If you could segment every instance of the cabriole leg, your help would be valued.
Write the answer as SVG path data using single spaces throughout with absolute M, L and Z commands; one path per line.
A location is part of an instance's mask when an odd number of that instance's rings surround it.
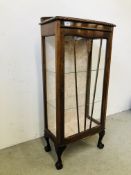
M 105 130 L 104 130 L 99 133 L 99 137 L 97 146 L 99 149 L 103 149 L 104 147 L 104 143 L 103 145 L 102 140 L 105 134 Z
M 56 169 L 59 170 L 63 168 L 62 160 L 61 159 L 62 154 L 66 147 L 67 146 L 57 146 L 59 147 L 56 146 L 55 148 L 57 156 L 57 158 L 58 158 L 56 163 L 55 164 Z
M 51 147 L 49 141 L 49 137 L 45 137 L 47 136 L 43 137 L 45 138 L 47 144 L 44 149 L 45 149 L 46 153 L 47 152 L 51 151 Z

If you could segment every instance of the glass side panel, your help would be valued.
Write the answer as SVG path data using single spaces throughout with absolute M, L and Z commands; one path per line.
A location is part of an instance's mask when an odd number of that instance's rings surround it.
M 65 36 L 65 77 L 65 92 L 64 90 L 65 98 L 65 108 L 64 106 L 65 112 L 65 137 L 76 134 L 79 132 L 83 131 L 96 126 L 100 124 L 102 94 L 103 86 L 104 66 L 105 62 L 106 40 L 97 39 L 93 39 L 93 40 L 80 37 L 72 36 Z
M 46 63 L 46 76 L 47 92 L 47 112 L 48 124 L 48 128 L 55 136 L 56 134 L 56 77 L 55 60 L 55 37 L 53 36 L 49 36 L 51 37 L 45 37 L 45 47 Z

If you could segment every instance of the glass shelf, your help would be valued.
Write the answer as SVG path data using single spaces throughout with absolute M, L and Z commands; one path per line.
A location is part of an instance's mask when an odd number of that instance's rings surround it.
M 46 69 L 46 71 L 52 73 L 57 73 L 48 69 Z M 65 72 L 65 74 L 76 73 L 74 72 Z M 77 71 L 77 73 L 86 72 L 88 71 Z M 100 71 L 105 70 L 103 69 L 105 68 L 101 68 L 101 69 L 98 70 Z M 91 71 L 98 71 L 95 69 L 91 69 Z

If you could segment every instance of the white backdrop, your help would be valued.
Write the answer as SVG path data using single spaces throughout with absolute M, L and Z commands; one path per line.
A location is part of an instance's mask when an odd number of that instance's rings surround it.
M 115 23 L 117 26 L 114 33 L 112 59 L 108 106 L 108 114 L 112 114 L 118 112 L 129 109 L 131 106 L 131 77 L 130 79 L 131 71 L 131 43 L 130 45 L 131 37 L 131 0 L 125 0 L 83 0 L 79 1 L 73 0 L 19 0 L 0 0 L 0 148 L 4 148 L 19 143 L 39 137 L 43 135 L 43 117 L 42 94 L 41 62 L 41 51 L 40 30 L 40 26 L 38 25 L 40 17 L 45 16 L 71 16 L 105 21 Z

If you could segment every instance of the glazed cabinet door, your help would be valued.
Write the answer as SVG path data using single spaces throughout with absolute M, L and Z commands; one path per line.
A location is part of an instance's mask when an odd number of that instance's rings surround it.
M 101 112 L 102 102 L 103 84 L 105 65 L 106 51 L 107 39 L 98 38 L 96 39 L 87 38 L 76 36 L 64 36 L 64 126 L 65 124 L 64 130 L 64 134 L 65 138 L 100 125 L 101 123 Z

